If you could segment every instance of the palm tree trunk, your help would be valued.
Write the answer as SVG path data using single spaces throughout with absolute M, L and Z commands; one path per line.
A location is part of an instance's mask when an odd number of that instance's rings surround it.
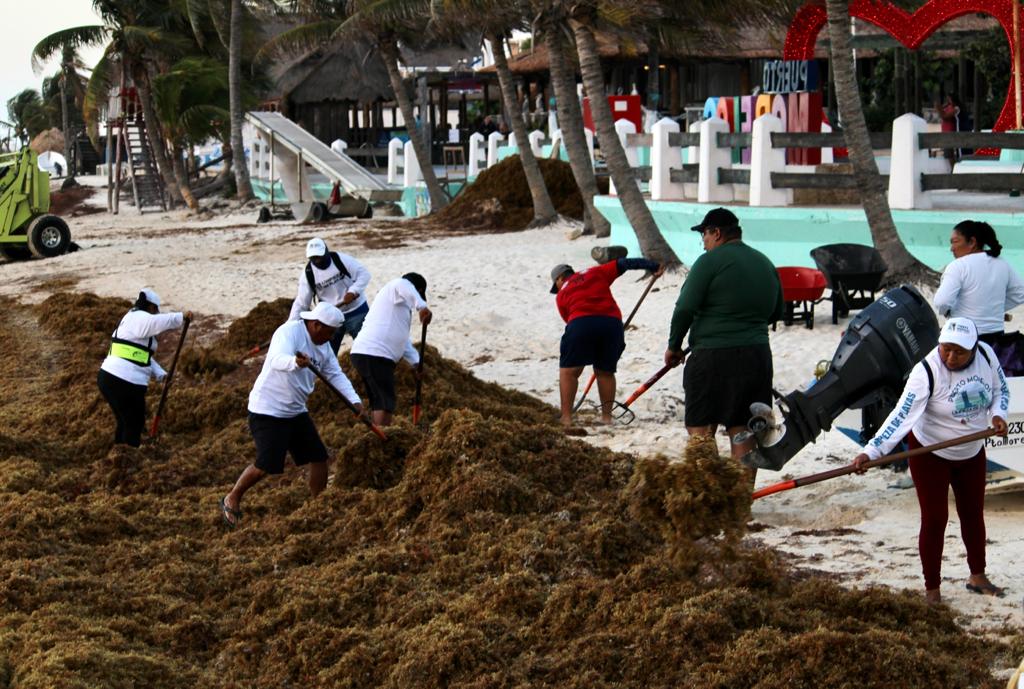
M 229 51 L 229 69 L 228 74 L 229 86 L 230 138 L 232 150 L 238 153 L 238 164 L 233 166 L 236 186 L 236 198 L 243 203 L 254 198 L 245 159 L 242 133 L 243 119 L 241 92 L 241 63 L 243 11 L 242 0 L 231 0 Z
M 179 146 L 175 146 L 173 152 L 173 170 L 181 196 L 190 210 L 197 210 L 200 206 L 192 193 L 189 183 L 188 172 L 183 160 L 183 153 Z
M 428 190 L 431 204 L 431 212 L 437 211 L 447 205 L 448 199 L 441 187 L 433 168 L 428 144 L 416 129 L 413 108 L 399 71 L 398 62 L 399 55 L 397 44 L 383 41 L 380 45 L 382 57 L 388 72 L 390 81 L 412 141 L 415 154 Z
M 547 189 L 538 163 L 529 144 L 528 134 L 519 104 L 515 97 L 515 88 L 504 50 L 503 40 L 495 31 L 486 35 L 492 46 L 496 68 L 503 100 L 511 121 L 511 125 L 517 141 L 520 159 L 531 194 L 534 211 L 534 218 L 532 226 L 542 226 L 550 223 L 558 217 Z
M 67 99 L 67 88 L 66 84 L 68 76 L 66 66 L 61 76 L 59 85 L 60 89 L 62 125 L 62 129 L 64 141 L 63 152 L 65 159 L 66 168 L 65 173 L 68 178 L 74 178 L 75 172 L 72 166 L 72 137 L 69 124 L 69 109 Z
M 611 110 L 604 92 L 603 72 L 601 68 L 596 40 L 589 26 L 575 20 L 569 21 L 575 35 L 581 70 L 601 148 L 623 210 L 634 230 L 644 257 L 669 266 L 681 265 L 681 261 L 661 234 L 643 197 L 614 126 Z
M 886 282 L 894 283 L 925 280 L 937 283 L 937 274 L 919 261 L 908 251 L 897 233 L 888 202 L 886 189 L 877 167 L 862 107 L 855 71 L 855 65 L 850 38 L 850 25 L 848 0 L 826 0 L 831 54 L 837 99 L 850 160 L 873 242 L 888 267 Z
M 591 233 L 598 237 L 608 237 L 611 232 L 610 224 L 594 206 L 593 201 L 598 192 L 597 185 L 583 128 L 582 115 L 577 97 L 574 72 L 570 66 L 563 44 L 560 25 L 550 25 L 545 32 L 545 42 L 548 49 L 550 75 L 556 98 L 558 125 L 568 154 L 571 170 L 583 198 L 584 234 Z
M 136 82 L 139 98 L 145 121 L 145 131 L 150 144 L 159 174 L 164 183 L 169 199 L 169 206 L 174 207 L 184 196 L 177 183 L 174 170 L 167 156 L 160 125 L 153 108 L 148 71 L 144 69 L 138 71 Z

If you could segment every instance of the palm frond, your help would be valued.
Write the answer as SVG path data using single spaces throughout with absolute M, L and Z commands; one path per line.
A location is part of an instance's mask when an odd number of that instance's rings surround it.
M 327 19 L 302 25 L 281 33 L 263 45 L 254 57 L 254 62 L 278 56 L 294 56 L 303 54 L 329 44 L 340 25 L 340 20 Z
M 208 18 L 210 8 L 210 4 L 209 0 L 185 0 L 184 5 L 184 10 L 195 37 L 196 41 L 200 48 L 205 49 L 204 27 L 204 20 Z
M 95 66 L 86 88 L 82 106 L 82 112 L 87 134 L 94 145 L 97 145 L 98 135 L 98 120 L 100 109 L 107 102 L 115 71 L 119 65 L 113 50 L 113 45 L 109 45 Z
M 190 106 L 181 112 L 179 118 L 182 126 L 193 140 L 201 140 L 211 133 L 220 132 L 222 139 L 225 127 L 230 121 L 230 109 L 210 104 Z
M 75 51 L 83 47 L 98 45 L 105 41 L 109 32 L 107 28 L 101 25 L 87 25 L 61 30 L 49 35 L 42 39 L 34 48 L 32 54 L 32 70 L 37 74 L 41 73 L 45 62 L 54 56 L 69 48 Z
M 212 22 L 214 28 L 222 45 L 228 47 L 230 42 L 231 18 L 231 0 L 208 0 Z
M 120 32 L 126 51 L 138 55 L 153 51 L 157 51 L 171 55 L 184 55 L 191 51 L 194 42 L 186 35 L 156 26 L 147 26 L 129 25 L 121 28 Z

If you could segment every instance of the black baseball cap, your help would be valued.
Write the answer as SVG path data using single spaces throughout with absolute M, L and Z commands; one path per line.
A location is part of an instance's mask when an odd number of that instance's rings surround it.
M 425 302 L 426 299 L 426 294 L 427 282 L 423 276 L 415 272 L 411 272 L 403 275 L 402 277 L 411 283 Z
M 709 228 L 717 228 L 724 229 L 739 226 L 739 219 L 730 210 L 720 207 L 708 211 L 701 223 L 691 227 L 691 230 L 702 233 Z

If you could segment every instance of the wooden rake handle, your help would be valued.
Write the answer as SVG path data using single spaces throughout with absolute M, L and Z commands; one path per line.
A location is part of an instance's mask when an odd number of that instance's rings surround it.
M 152 422 L 150 430 L 150 437 L 154 438 L 158 435 L 159 424 L 168 395 L 174 376 L 178 360 L 191 322 L 191 318 L 185 317 L 183 320 L 183 326 L 175 353 L 163 387 L 157 410 Z
M 989 428 L 971 434 L 926 446 L 891 454 L 864 463 L 863 468 L 868 469 L 893 463 L 908 458 L 986 438 L 996 435 L 996 429 Z M 847 466 L 785 481 L 770 485 L 755 491 L 752 495 L 753 501 L 772 494 L 858 472 L 852 464 Z

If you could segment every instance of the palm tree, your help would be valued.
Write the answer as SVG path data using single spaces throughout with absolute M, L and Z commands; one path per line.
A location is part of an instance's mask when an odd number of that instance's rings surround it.
M 534 219 L 530 226 L 543 226 L 556 219 L 557 215 L 538 163 L 528 142 L 528 135 L 504 47 L 505 35 L 512 29 L 525 26 L 526 5 L 524 0 L 429 0 L 431 33 L 441 37 L 451 35 L 457 38 L 463 35 L 467 25 L 482 28 L 484 37 L 491 44 L 503 103 L 510 120 L 510 125 L 518 143 L 519 157 L 531 195 L 534 211 Z
M 180 51 L 183 46 L 180 27 L 173 26 L 172 18 L 179 15 L 168 3 L 139 3 L 132 0 L 93 0 L 94 8 L 103 20 L 103 24 L 77 27 L 52 34 L 39 43 L 73 41 L 77 47 L 97 45 L 107 41 L 103 54 L 94 67 L 83 97 L 83 118 L 90 137 L 95 142 L 98 131 L 98 117 L 102 107 L 107 101 L 111 88 L 119 78 L 131 79 L 137 88 L 140 102 L 147 123 L 146 132 L 158 171 L 163 181 L 172 205 L 181 197 L 152 105 L 150 83 L 154 52 L 167 46 Z
M 421 131 L 416 131 L 413 106 L 400 71 L 400 43 L 415 44 L 419 40 L 429 39 L 427 23 L 430 13 L 424 11 L 428 4 L 417 0 L 348 0 L 349 17 L 336 29 L 335 37 L 367 36 L 375 41 L 388 72 L 390 82 L 403 117 L 409 129 L 409 134 L 431 201 L 431 210 L 436 211 L 448 204 L 448 198 L 441 187 L 433 168 L 429 142 L 424 135 L 428 129 L 425 125 Z
M 887 280 L 894 283 L 919 280 L 936 281 L 937 274 L 919 261 L 908 251 L 897 233 L 888 202 L 886 189 L 877 167 L 862 107 L 855 71 L 855 66 L 850 37 L 850 22 L 848 0 L 826 0 L 830 41 L 830 49 L 838 104 L 850 159 L 874 245 L 888 266 Z
M 26 145 L 39 133 L 49 126 L 47 114 L 39 93 L 33 89 L 25 89 L 7 101 L 7 109 L 12 122 L 15 136 L 19 139 L 22 145 Z
M 245 158 L 242 130 L 244 115 L 242 105 L 242 86 L 241 69 L 243 41 L 242 36 L 242 29 L 244 14 L 242 0 L 231 0 L 229 51 L 229 67 L 228 74 L 230 121 L 230 143 L 233 154 L 237 158 L 233 167 L 235 176 L 237 199 L 245 203 L 254 197 Z
M 549 71 L 556 99 L 559 129 L 568 154 L 571 170 L 582 195 L 584 211 L 584 232 L 591 232 L 598 237 L 608 237 L 611 231 L 610 224 L 595 207 L 593 199 L 599 192 L 584 132 L 582 114 L 577 96 L 575 70 L 571 64 L 566 51 L 563 25 L 559 22 L 548 20 L 544 26 L 544 37 L 549 56 Z
M 591 27 L 597 20 L 596 12 L 584 7 L 584 12 L 578 12 L 569 18 L 569 24 L 575 37 L 581 70 L 601 148 L 622 207 L 635 232 L 643 255 L 648 258 L 670 266 L 679 266 L 681 262 L 660 232 L 637 184 L 635 177 L 614 127 L 614 122 L 604 89 L 604 80 L 596 41 Z
M 231 163 L 236 185 L 236 198 L 243 204 L 254 197 L 248 169 L 245 159 L 242 132 L 244 121 L 242 67 L 245 23 L 250 19 L 242 0 L 230 0 L 226 3 L 220 0 L 188 0 L 186 8 L 193 32 L 200 47 L 204 47 L 205 17 L 210 18 L 224 47 L 228 52 L 228 74 L 230 113 L 230 130 L 229 147 L 232 153 Z
M 538 163 L 530 145 L 525 121 L 516 96 L 516 90 L 503 46 L 504 36 L 495 30 L 489 30 L 486 36 L 492 47 L 497 72 L 504 105 L 509 115 L 513 132 L 516 138 L 519 156 L 531 194 L 534 210 L 533 227 L 548 224 L 557 218 L 557 213 L 547 189 Z
M 306 22 L 271 39 L 257 53 L 257 59 L 279 54 L 295 54 L 317 49 L 330 49 L 331 45 L 342 41 L 369 40 L 373 42 L 386 68 L 395 97 L 409 132 L 410 139 L 428 191 L 432 211 L 441 210 L 448 202 L 448 198 L 441 186 L 433 169 L 429 143 L 423 134 L 416 129 L 416 120 L 409 92 L 400 70 L 400 56 L 399 43 L 426 36 L 429 15 L 429 0 L 349 0 L 344 11 L 336 3 L 325 0 L 294 0 L 291 4 L 292 10 L 307 17 Z
M 193 144 L 205 141 L 212 137 L 225 140 L 230 134 L 223 125 L 228 121 L 229 79 L 227 71 L 219 61 L 206 57 L 188 57 L 180 61 L 154 78 L 153 85 L 155 112 L 174 153 L 172 157 L 175 174 L 183 197 L 190 209 L 197 210 L 198 204 L 191 191 L 188 174 L 182 155 Z
M 56 32 L 45 38 L 36 45 L 32 52 L 32 65 L 35 72 L 40 73 L 45 62 L 59 53 L 61 58 L 59 85 L 60 91 L 62 130 L 64 137 L 64 156 L 68 166 L 67 175 L 72 179 L 77 171 L 73 165 L 72 150 L 72 134 L 70 130 L 70 112 L 69 97 L 81 91 L 81 82 L 77 70 L 83 64 L 78 51 L 84 45 L 96 44 L 104 39 L 102 28 L 93 26 Z

